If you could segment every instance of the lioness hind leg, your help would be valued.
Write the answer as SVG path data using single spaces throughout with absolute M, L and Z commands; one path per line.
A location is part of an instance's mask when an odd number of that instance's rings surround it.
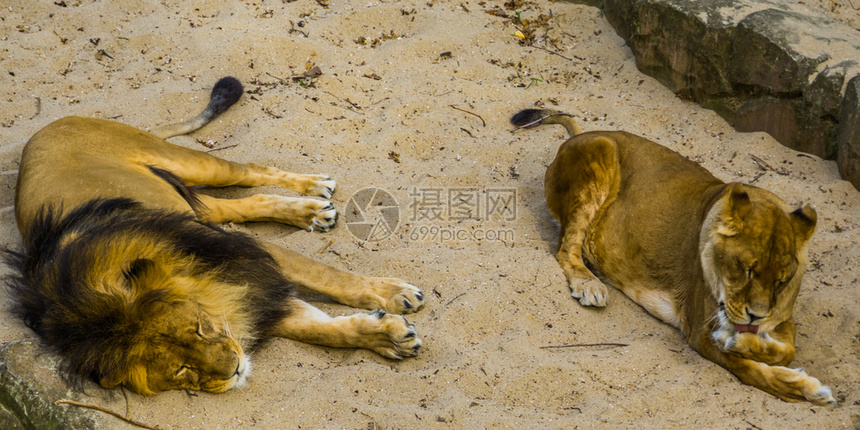
M 306 290 L 327 296 L 342 304 L 365 309 L 381 309 L 387 312 L 398 314 L 404 314 L 416 312 L 424 306 L 425 296 L 419 288 L 398 278 L 370 277 L 357 275 L 339 270 L 272 243 L 263 243 L 265 248 L 280 266 L 285 277 Z
M 217 223 L 229 222 L 270 221 L 292 225 L 307 230 L 329 231 L 336 223 L 337 213 L 330 201 L 305 198 L 293 198 L 274 195 L 265 195 L 261 194 L 239 199 L 221 199 L 203 195 L 196 196 L 206 208 L 197 213 L 199 217 L 204 220 Z
M 379 310 L 368 313 L 362 313 L 349 316 L 331 317 L 309 304 L 295 298 L 290 302 L 291 314 L 281 322 L 274 331 L 275 335 L 308 343 L 336 347 L 354 347 L 372 350 L 383 356 L 393 359 L 415 356 L 419 353 L 422 342 L 417 336 L 414 325 L 408 323 L 404 317 Z
M 548 168 L 545 181 L 545 191 L 548 208 L 563 226 L 556 256 L 566 276 L 573 297 L 579 300 L 583 306 L 605 306 L 609 289 L 584 264 L 582 253 L 585 239 L 594 221 L 615 196 L 619 186 L 619 168 L 617 148 L 612 140 L 599 136 L 594 138 L 575 138 L 568 141 L 561 148 L 555 160 Z
M 606 306 L 608 295 L 608 288 L 583 265 L 581 248 L 584 232 L 577 231 L 570 234 L 566 234 L 562 236 L 556 257 L 565 274 L 572 297 L 578 299 L 583 306 L 593 306 L 602 307 Z

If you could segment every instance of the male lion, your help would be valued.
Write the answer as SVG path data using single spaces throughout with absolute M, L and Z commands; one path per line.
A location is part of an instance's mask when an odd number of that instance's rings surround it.
M 787 401 L 807 401 L 820 405 L 835 405 L 830 389 L 801 370 L 784 367 L 793 360 L 795 329 L 791 314 L 806 266 L 806 246 L 813 233 L 817 219 L 815 210 L 808 206 L 792 211 L 778 197 L 762 189 L 738 183 L 723 183 L 697 164 L 660 145 L 626 132 L 606 131 L 583 133 L 570 115 L 548 110 L 521 110 L 510 121 L 519 128 L 545 124 L 562 124 L 571 136 L 559 150 L 545 177 L 545 192 L 548 209 L 562 226 L 557 258 L 567 278 L 573 296 L 586 306 L 606 306 L 608 290 L 604 282 L 616 287 L 657 318 L 682 330 L 688 344 L 705 357 L 729 370 L 745 382 Z
M 121 385 L 146 396 L 172 388 L 222 392 L 244 383 L 251 370 L 246 353 L 268 337 L 279 336 L 327 346 L 367 348 L 392 359 L 417 355 L 422 344 L 413 326 L 398 314 L 414 312 L 423 307 L 424 297 L 419 289 L 399 279 L 365 277 L 342 272 L 272 244 L 260 242 L 243 233 L 220 230 L 214 222 L 274 221 L 309 229 L 329 230 L 335 223 L 336 212 L 330 201 L 262 194 L 236 200 L 220 199 L 198 193 L 196 186 L 277 186 L 329 199 L 336 184 L 326 176 L 293 174 L 275 168 L 229 162 L 207 154 L 166 143 L 165 138 L 197 130 L 241 98 L 242 86 L 235 78 L 224 78 L 215 85 L 208 108 L 193 120 L 150 133 L 108 120 L 70 117 L 51 123 L 31 138 L 23 150 L 15 204 L 17 222 L 25 243 L 22 252 L 7 251 L 7 261 L 18 271 L 8 281 L 17 314 L 62 358 L 62 368 L 76 386 L 91 378 L 107 389 Z M 324 294 L 345 305 L 377 310 L 334 319 L 294 296 L 298 289 Z

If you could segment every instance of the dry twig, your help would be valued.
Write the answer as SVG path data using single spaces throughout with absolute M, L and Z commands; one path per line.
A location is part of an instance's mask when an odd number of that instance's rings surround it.
M 331 239 L 329 243 L 322 248 L 318 253 L 319 254 L 323 254 L 328 248 L 332 246 L 335 241 L 335 239 Z
M 482 121 L 482 125 L 486 128 L 486 123 L 484 119 L 479 115 L 465 110 L 457 107 L 453 105 L 449 105 L 450 107 L 454 109 L 468 114 L 473 115 L 477 117 Z
M 111 410 L 100 406 L 64 399 L 55 401 L 55 405 L 65 404 L 87 408 L 99 411 L 113 416 L 135 426 L 151 430 L 161 430 L 157 427 L 153 427 L 143 423 L 134 420 L 117 412 Z
M 283 85 L 287 82 L 284 79 L 274 75 L 268 72 L 265 74 L 277 80 L 279 84 Z
M 757 164 L 760 169 L 765 170 L 769 170 L 773 171 L 774 169 L 767 163 L 762 159 L 753 154 L 749 154 L 753 161 Z
M 774 168 L 761 158 L 756 156 L 750 153 L 749 155 L 756 165 L 762 170 L 766 172 L 771 171 L 777 174 L 782 176 L 789 175 L 788 171 L 784 169 L 778 169 Z
M 207 153 L 212 152 L 223 150 L 236 147 L 238 146 L 238 144 L 235 144 L 231 145 L 215 148 L 206 151 Z
M 569 344 L 557 345 L 543 346 L 539 349 L 556 349 L 567 348 L 590 347 L 601 347 L 605 346 L 612 347 L 624 347 L 629 346 L 628 344 L 618 343 L 594 343 L 590 344 Z
M 539 46 L 535 44 L 529 44 L 528 46 L 542 50 L 551 54 L 557 55 L 558 56 L 564 59 L 569 61 L 573 61 L 573 59 L 561 54 L 558 52 L 549 49 L 544 47 Z
M 466 292 L 462 293 L 452 299 L 445 304 L 445 307 L 449 306 L 450 304 L 467 293 L 464 293 Z

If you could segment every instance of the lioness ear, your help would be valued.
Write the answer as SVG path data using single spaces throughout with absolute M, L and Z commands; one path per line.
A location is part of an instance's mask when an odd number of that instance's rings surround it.
M 814 232 L 817 221 L 817 213 L 811 206 L 807 205 L 790 213 L 789 217 L 800 242 L 805 243 L 810 239 Z
M 748 193 L 743 189 L 741 184 L 733 184 L 729 195 L 726 199 L 725 205 L 719 221 L 718 229 L 718 233 L 725 236 L 733 236 L 739 233 L 743 227 L 743 221 L 750 212 L 752 207 Z

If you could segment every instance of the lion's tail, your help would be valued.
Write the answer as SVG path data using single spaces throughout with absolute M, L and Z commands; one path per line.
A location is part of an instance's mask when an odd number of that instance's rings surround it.
M 205 110 L 195 117 L 185 122 L 163 126 L 157 128 L 151 131 L 151 133 L 163 139 L 179 135 L 188 134 L 201 128 L 225 111 L 239 100 L 244 90 L 242 85 L 235 77 L 223 77 L 215 85 L 212 90 L 209 103 Z
M 512 116 L 510 122 L 518 128 L 527 128 L 544 124 L 558 124 L 564 126 L 572 138 L 582 132 L 578 125 L 571 115 L 559 111 L 551 110 L 525 109 Z

